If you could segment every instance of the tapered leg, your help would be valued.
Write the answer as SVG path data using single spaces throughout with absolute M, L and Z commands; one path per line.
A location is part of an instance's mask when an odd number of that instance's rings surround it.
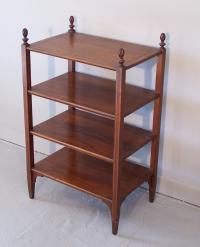
M 35 183 L 32 183 L 31 186 L 28 187 L 29 193 L 29 197 L 30 199 L 34 199 L 35 195 Z
M 164 47 L 165 43 L 164 44 L 163 34 L 161 34 L 161 44 L 160 42 L 161 48 L 161 52 L 162 52 L 158 57 L 157 66 L 156 79 L 155 92 L 160 96 L 155 100 L 154 104 L 153 125 L 153 133 L 155 137 L 156 138 L 152 141 L 151 150 L 150 168 L 152 173 L 152 175 L 149 179 L 148 184 L 149 182 L 149 202 L 153 202 L 155 198 L 157 179 L 157 168 L 158 164 L 159 144 L 160 135 L 161 115 L 162 106 L 163 88 L 164 73 L 165 61 L 165 57 L 166 51 Z
M 23 81 L 23 85 L 24 107 L 24 115 L 25 131 L 26 153 L 26 159 L 27 175 L 27 179 L 29 195 L 30 199 L 34 198 L 35 186 L 35 178 L 34 180 L 32 169 L 34 165 L 34 148 L 33 137 L 30 133 L 31 130 L 33 126 L 32 115 L 32 99 L 28 92 L 31 88 L 31 71 L 30 52 L 27 48 L 28 46 L 28 42 L 27 44 L 28 39 L 27 37 L 28 33 L 27 29 L 23 29 L 24 43 L 22 46 L 22 65 Z
M 122 158 L 123 138 L 124 120 L 124 104 L 125 82 L 125 70 L 123 64 L 124 60 L 123 59 L 124 53 L 124 49 L 120 49 L 119 55 L 120 57 L 120 61 L 119 66 L 117 70 L 116 77 L 116 89 L 115 110 L 115 120 L 114 141 L 114 152 L 113 173 L 113 181 L 112 210 L 112 233 L 117 235 L 118 229 L 119 220 L 120 212 L 121 201 L 120 194 L 120 183 L 122 168 L 123 170 L 122 163 L 123 159 Z
M 155 176 L 151 176 L 148 182 L 149 186 L 149 202 L 154 202 L 155 197 L 156 189 L 157 180 Z
M 159 137 L 157 136 L 155 140 L 152 141 L 151 152 L 151 165 L 153 169 L 153 173 L 151 177 L 150 177 L 148 182 L 149 186 L 149 201 L 152 202 L 154 201 L 155 197 L 157 181 L 157 170 L 158 160 L 159 144 Z
M 30 173 L 31 177 L 29 178 L 28 179 L 28 185 L 29 195 L 30 199 L 33 199 L 35 195 L 35 187 L 37 175 L 32 173 Z
M 30 136 L 29 137 L 25 139 L 29 139 L 30 140 L 26 140 L 26 151 L 27 173 L 28 189 L 30 199 L 33 199 L 35 194 L 35 187 L 36 177 L 35 179 L 32 170 L 33 165 L 34 167 L 34 158 L 33 143 L 33 138 L 34 137 Z M 29 143 L 31 144 L 28 144 Z
M 31 199 L 33 199 L 35 195 L 35 182 L 32 177 L 32 175 L 29 177 L 27 177 L 28 181 L 28 185 L 29 197 Z
M 115 205 L 113 202 L 112 211 L 112 232 L 115 236 L 118 232 L 119 219 L 120 215 L 120 206 L 122 205 L 117 204 L 119 205 Z

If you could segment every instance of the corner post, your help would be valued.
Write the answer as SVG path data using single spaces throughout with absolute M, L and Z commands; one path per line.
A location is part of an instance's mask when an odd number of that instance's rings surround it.
M 124 57 L 125 51 L 121 48 L 119 51 L 119 58 L 120 58 L 116 73 L 116 84 L 115 107 L 115 117 L 114 140 L 114 151 L 113 156 L 114 154 L 113 171 L 112 194 L 112 233 L 117 235 L 118 229 L 119 220 L 120 212 L 121 201 L 120 194 L 120 180 L 121 176 L 122 156 L 123 141 L 124 115 L 124 102 L 125 80 L 125 76 Z
M 70 16 L 69 20 L 70 24 L 69 27 L 68 32 L 71 36 L 76 32 L 74 28 L 75 27 L 74 22 L 74 17 L 72 16 Z M 76 68 L 76 64 L 74 60 L 68 60 L 68 72 L 75 72 Z M 75 110 L 75 107 L 73 107 L 69 106 L 69 109 L 74 110 Z
M 159 96 L 155 101 L 154 103 L 153 124 L 153 134 L 155 138 L 152 142 L 151 148 L 150 169 L 152 174 L 148 181 L 149 185 L 149 202 L 153 202 L 155 198 L 157 179 L 157 170 L 158 164 L 159 146 L 160 132 L 161 118 L 162 109 L 163 89 L 164 76 L 165 64 L 165 60 L 166 54 L 165 43 L 166 35 L 163 33 L 161 33 L 160 38 L 160 48 L 161 52 L 158 57 L 157 64 L 156 78 L 155 91 Z
M 23 86 L 24 108 L 24 114 L 25 132 L 26 154 L 27 179 L 28 185 L 29 196 L 31 199 L 34 198 L 35 186 L 35 181 L 36 177 L 34 177 L 32 172 L 32 168 L 34 165 L 34 148 L 33 137 L 30 133 L 30 129 L 31 130 L 33 126 L 32 113 L 32 98 L 30 94 L 28 92 L 31 88 L 31 66 L 30 51 L 26 48 L 29 46 L 28 41 L 28 31 L 25 27 L 22 32 L 23 36 L 23 44 L 21 45 L 22 59 L 22 64 Z

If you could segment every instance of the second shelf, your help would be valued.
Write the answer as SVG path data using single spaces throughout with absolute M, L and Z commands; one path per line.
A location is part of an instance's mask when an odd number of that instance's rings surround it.
M 83 109 L 87 111 L 93 112 L 108 118 L 114 119 L 115 115 L 115 88 L 116 82 L 112 80 L 102 78 L 95 76 L 77 72 L 70 72 L 51 79 L 33 86 L 29 92 L 31 94 L 42 97 L 62 103 L 73 106 Z M 125 116 L 126 116 L 152 101 L 158 97 L 154 91 L 129 84 L 127 82 L 125 90 Z
M 88 113 L 80 110 L 69 110 L 62 113 L 36 126 L 31 130 L 31 134 L 60 144 L 87 154 L 101 159 L 109 162 L 113 162 L 114 138 L 114 121 L 109 119 L 103 118 L 97 115 Z M 124 127 L 122 155 L 124 159 L 126 158 L 149 142 L 153 140 L 154 136 L 153 136 L 152 132 L 133 126 L 126 124 L 125 123 Z

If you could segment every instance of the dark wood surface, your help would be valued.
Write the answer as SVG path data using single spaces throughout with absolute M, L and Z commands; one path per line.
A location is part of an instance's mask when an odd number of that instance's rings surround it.
M 99 116 L 82 111 L 78 110 L 70 110 L 62 113 L 34 127 L 31 133 L 34 135 L 47 139 L 80 151 L 104 160 L 111 162 L 113 162 L 114 138 L 114 121 L 109 119 L 103 118 Z M 152 133 L 146 130 L 129 125 L 125 125 L 124 136 L 124 142 L 122 154 L 123 158 L 127 157 L 153 139 Z
M 114 139 L 114 155 L 113 160 L 114 158 L 113 167 L 113 180 L 112 213 L 112 232 L 113 234 L 117 234 L 118 230 L 121 202 L 120 198 L 121 182 L 121 178 L 123 159 L 124 142 L 125 130 L 124 120 L 125 98 L 125 93 L 126 77 L 126 73 L 123 63 L 124 65 L 124 57 L 125 51 L 121 48 L 119 51 L 119 63 L 118 68 L 116 74 L 116 83 L 115 116 Z
M 49 178 L 83 191 L 107 201 L 112 201 L 112 165 L 106 162 L 84 154 L 82 154 L 74 150 L 64 148 L 49 156 L 43 160 L 35 164 L 33 170 L 36 175 L 48 177 Z M 124 161 L 123 166 L 121 180 L 120 198 L 122 200 L 132 191 L 149 178 L 150 172 L 148 168 L 135 164 Z
M 116 70 L 118 65 L 118 52 L 121 47 L 125 50 L 124 63 L 125 68 L 127 69 L 160 54 L 160 49 L 152 47 L 137 44 L 121 41 L 105 38 L 84 34 L 76 32 L 72 33 L 71 32 L 62 34 L 40 41 L 31 44 L 28 49 L 32 51 L 54 56 L 75 61 L 92 65 L 109 69 Z
M 158 156 L 159 154 L 159 145 L 160 133 L 161 119 L 162 107 L 163 89 L 164 80 L 165 62 L 166 53 L 165 44 L 166 46 L 165 41 L 166 36 L 163 32 L 160 36 L 160 46 L 161 54 L 158 56 L 157 61 L 156 77 L 155 90 L 160 96 L 160 97 L 156 99 L 154 103 L 153 120 L 153 126 L 152 130 L 154 134 L 156 137 L 153 141 L 151 147 L 150 167 L 152 174 L 152 175 L 149 180 L 149 201 L 152 202 L 154 201 L 156 191 L 157 179 Z
M 30 129 L 31 130 L 33 126 L 32 111 L 32 96 L 28 94 L 28 91 L 31 87 L 31 59 L 30 52 L 27 48 L 29 44 L 28 43 L 28 30 L 24 28 L 22 32 L 23 36 L 23 43 L 21 47 L 22 61 L 22 70 L 23 88 L 24 110 L 24 120 L 25 132 L 26 154 L 26 159 L 27 179 L 29 195 L 30 198 L 34 198 L 35 184 L 35 180 L 32 173 L 32 170 L 31 170 L 34 165 L 34 146 L 33 137 L 30 133 Z
M 37 176 L 45 176 L 100 198 L 110 207 L 112 219 L 112 233 L 117 235 L 121 203 L 127 195 L 145 181 L 149 182 L 149 201 L 153 201 L 155 196 L 156 188 L 160 130 L 162 103 L 164 72 L 166 51 L 165 46 L 165 33 L 160 34 L 160 48 L 156 48 L 94 36 L 75 32 L 74 17 L 70 16 L 69 32 L 31 44 L 28 43 L 28 29 L 23 29 L 22 61 L 23 71 L 24 105 L 28 186 L 30 199 L 34 197 L 35 183 Z M 37 52 L 69 60 L 68 65 L 68 73 L 31 87 L 31 70 L 30 51 Z M 155 92 L 126 84 L 126 70 L 155 56 L 157 57 L 157 67 Z M 35 95 L 60 102 L 69 105 L 69 110 L 58 115 L 34 127 L 32 125 L 32 95 Z M 154 105 L 153 126 L 152 132 L 128 125 L 123 122 L 125 116 L 148 103 L 155 99 Z M 34 150 L 33 135 L 64 145 L 65 147 L 34 165 Z M 76 61 L 116 71 L 116 81 L 96 77 L 75 72 Z M 152 140 L 150 164 L 150 169 L 137 164 L 131 164 L 124 159 L 130 155 Z
M 76 70 L 76 62 L 71 60 L 68 60 L 68 72 L 70 72 L 74 73 Z M 73 27 L 73 23 L 74 19 L 70 17 L 70 27 L 69 31 L 73 33 L 73 29 L 70 29 Z M 74 108 L 75 110 L 75 107 L 68 104 L 68 108 L 73 110 Z M 54 88 L 57 87 L 57 83 L 51 86 Z M 66 91 L 66 87 L 64 88 L 59 92 L 61 93 L 62 90 L 63 93 L 63 90 Z M 74 91 L 72 88 L 72 90 L 74 96 Z M 54 101 L 56 101 L 55 98 Z
M 77 72 L 71 72 L 54 78 L 36 85 L 32 87 L 29 93 L 42 97 L 73 106 L 102 115 L 103 116 L 113 119 L 115 118 L 115 89 L 116 83 L 115 81 L 81 73 Z M 139 87 L 128 84 L 126 84 L 125 91 L 125 107 L 124 111 L 126 116 L 131 113 L 148 103 L 155 99 L 157 96 L 154 91 Z

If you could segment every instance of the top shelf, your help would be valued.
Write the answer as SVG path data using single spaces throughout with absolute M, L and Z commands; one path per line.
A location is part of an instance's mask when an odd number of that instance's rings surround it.
M 159 48 L 152 47 L 121 41 L 89 35 L 84 34 L 76 32 L 74 33 L 66 33 L 62 34 L 52 37 L 30 44 L 27 49 L 32 51 L 66 59 L 72 60 L 83 63 L 112 70 L 116 70 L 118 66 L 119 62 L 118 52 L 121 47 L 125 50 L 124 61 L 125 59 L 124 66 L 126 70 L 132 67 L 156 56 L 162 52 Z

